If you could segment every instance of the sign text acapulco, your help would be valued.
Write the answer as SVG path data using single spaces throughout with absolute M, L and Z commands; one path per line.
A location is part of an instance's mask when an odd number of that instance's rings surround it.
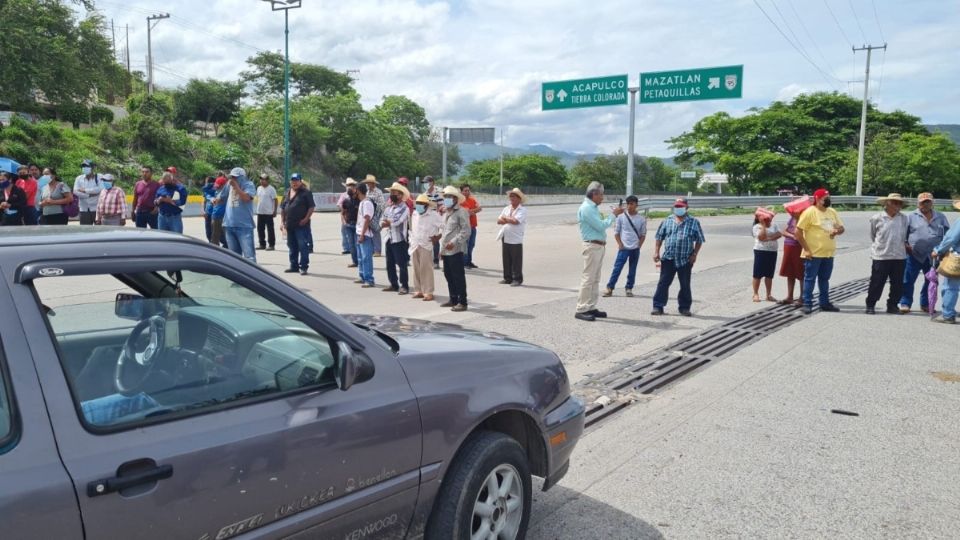
M 627 80 L 607 79 L 605 80 L 585 81 L 572 85 L 572 92 L 571 99 L 573 105 L 587 105 L 599 103 L 616 102 L 624 102 L 627 98 Z

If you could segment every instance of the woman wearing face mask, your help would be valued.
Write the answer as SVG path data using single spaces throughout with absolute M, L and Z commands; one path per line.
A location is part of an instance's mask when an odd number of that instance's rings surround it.
M 412 218 L 412 227 L 409 251 L 412 258 L 414 293 L 413 298 L 425 301 L 434 301 L 434 291 L 433 244 L 440 241 L 443 224 L 443 219 L 436 210 L 436 205 L 426 193 L 419 195 L 415 202 L 415 212 Z
M 0 225 L 6 226 L 19 225 L 24 225 L 25 210 L 27 206 L 27 194 L 23 189 L 15 185 L 11 173 L 4 172 L 0 174 Z
M 40 203 L 42 215 L 41 219 L 41 223 L 47 225 L 67 225 L 69 217 L 65 212 L 64 207 L 72 203 L 74 197 L 69 186 L 61 181 L 55 170 L 51 169 L 49 174 L 50 180 L 43 190 Z

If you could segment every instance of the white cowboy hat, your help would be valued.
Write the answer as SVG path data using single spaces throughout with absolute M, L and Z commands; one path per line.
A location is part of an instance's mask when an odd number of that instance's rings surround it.
M 378 185 L 379 185 L 379 183 L 374 175 L 370 174 L 367 174 L 365 178 L 362 182 L 365 183 L 372 183 Z
M 410 198 L 410 193 L 408 189 L 404 186 L 398 182 L 394 182 L 388 189 L 388 191 L 396 191 L 402 194 L 402 200 L 406 201 L 406 199 Z
M 457 196 L 459 204 L 460 203 L 464 202 L 466 198 L 459 189 L 453 186 L 446 186 L 442 191 L 442 195 L 445 197 L 449 195 L 453 195 Z
M 427 207 L 434 208 L 437 204 L 428 197 L 425 193 L 422 193 L 416 198 L 415 203 L 418 204 L 424 204 L 429 206 Z
M 353 177 L 348 177 L 342 184 L 342 186 L 347 187 L 355 186 L 358 185 L 358 184 L 355 179 L 351 178 Z
M 522 204 L 526 202 L 526 197 L 524 193 L 518 188 L 514 188 L 508 192 L 507 193 L 508 198 L 511 195 L 515 195 L 519 196 L 521 203 Z

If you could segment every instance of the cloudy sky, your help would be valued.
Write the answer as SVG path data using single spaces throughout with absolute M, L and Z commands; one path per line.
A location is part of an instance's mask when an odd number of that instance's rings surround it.
M 290 12 L 291 60 L 323 64 L 341 71 L 358 70 L 356 85 L 367 108 L 375 106 L 385 94 L 404 94 L 424 106 L 432 124 L 456 127 L 503 127 L 507 147 L 539 143 L 574 152 L 614 151 L 627 146 L 629 106 L 541 112 L 541 82 L 629 73 L 631 86 L 638 84 L 640 72 L 744 64 L 743 99 L 637 106 L 636 151 L 645 155 L 671 155 L 664 140 L 690 128 L 699 118 L 720 110 L 742 115 L 747 109 L 808 91 L 833 90 L 861 96 L 866 54 L 851 52 L 851 46 L 888 43 L 887 51 L 874 51 L 871 75 L 871 99 L 884 110 L 903 109 L 930 123 L 960 123 L 960 0 L 624 0 L 460 0 L 438 1 L 392 0 L 303 0 L 303 7 Z M 152 31 L 157 84 L 175 88 L 193 77 L 235 80 L 245 68 L 245 59 L 260 50 L 283 50 L 283 16 L 259 0 L 95 0 L 100 11 L 117 26 L 118 49 L 123 46 L 128 24 L 133 69 L 144 69 L 146 53 L 146 15 L 159 11 L 171 14 Z

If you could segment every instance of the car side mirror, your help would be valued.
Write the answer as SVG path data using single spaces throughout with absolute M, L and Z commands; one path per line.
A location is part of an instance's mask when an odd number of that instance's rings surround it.
M 117 293 L 115 300 L 115 315 L 120 318 L 139 321 L 144 318 L 144 298 L 140 295 L 125 293 Z
M 370 380 L 373 377 L 375 370 L 373 362 L 364 353 L 355 353 L 349 345 L 341 341 L 336 342 L 337 358 L 335 369 L 335 377 L 338 388 L 342 391 L 346 391 L 354 385 Z

